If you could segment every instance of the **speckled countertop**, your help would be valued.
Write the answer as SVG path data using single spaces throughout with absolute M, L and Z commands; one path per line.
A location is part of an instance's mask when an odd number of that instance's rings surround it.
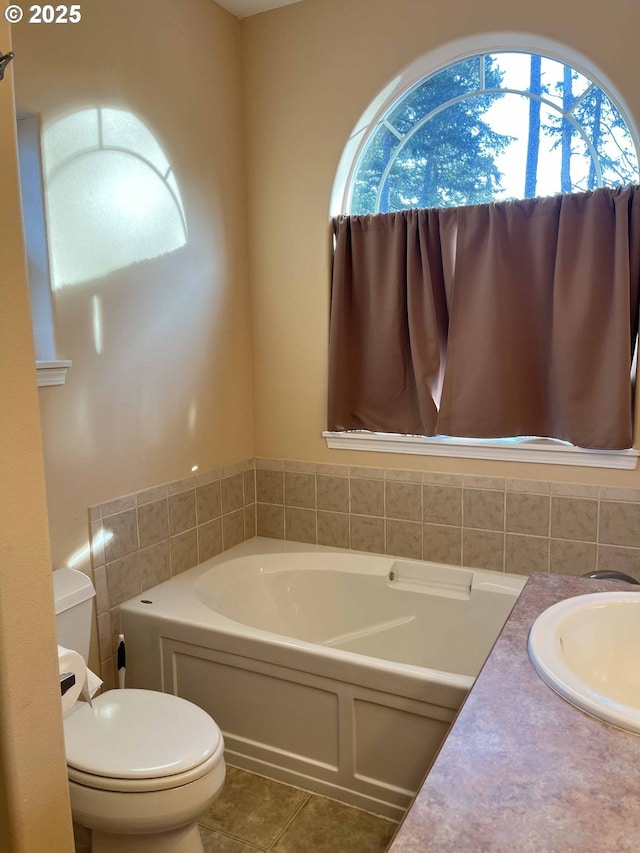
M 540 853 L 622 851 L 640 852 L 640 738 L 609 726 L 581 712 L 554 693 L 535 672 L 527 654 L 527 636 L 536 615 L 555 602 L 575 595 L 620 589 L 638 589 L 619 582 L 587 580 L 565 576 L 536 574 L 531 576 L 393 842 L 388 853 L 444 853 L 533 851 Z

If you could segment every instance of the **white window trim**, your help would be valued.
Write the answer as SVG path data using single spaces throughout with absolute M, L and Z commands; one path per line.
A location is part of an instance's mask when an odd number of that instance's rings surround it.
M 48 361 L 40 360 L 36 360 L 36 365 L 37 383 L 38 387 L 44 387 L 65 384 L 67 371 L 72 364 L 71 360 L 52 360 Z
M 435 456 L 508 462 L 520 462 L 631 470 L 635 470 L 640 451 L 636 448 L 621 450 L 589 450 L 566 445 L 543 444 L 535 441 L 509 445 L 482 439 L 463 439 L 459 438 L 412 436 L 354 431 L 346 432 L 323 431 L 328 448 L 334 449 Z

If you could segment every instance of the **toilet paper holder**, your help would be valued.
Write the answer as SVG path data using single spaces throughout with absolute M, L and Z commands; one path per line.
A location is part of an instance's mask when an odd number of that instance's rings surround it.
M 70 688 L 71 689 L 75 685 L 76 681 L 76 675 L 72 672 L 66 672 L 60 674 L 60 682 L 61 696 L 64 696 Z

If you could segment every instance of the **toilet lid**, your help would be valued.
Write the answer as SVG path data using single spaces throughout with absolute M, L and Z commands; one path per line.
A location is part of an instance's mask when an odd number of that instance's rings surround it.
M 173 695 L 153 691 L 133 689 L 109 690 L 93 699 L 93 707 L 80 701 L 64 719 L 64 725 L 67 765 L 92 775 L 124 779 L 156 778 L 185 772 L 205 762 L 216 750 L 221 740 L 221 732 L 211 717 L 196 705 Z

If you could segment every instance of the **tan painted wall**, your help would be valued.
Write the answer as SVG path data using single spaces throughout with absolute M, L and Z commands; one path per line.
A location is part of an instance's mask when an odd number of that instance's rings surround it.
M 96 280 L 55 291 L 58 356 L 74 361 L 65 386 L 40 389 L 40 396 L 53 566 L 58 567 L 87 542 L 87 506 L 188 475 L 195 464 L 203 472 L 253 455 L 249 309 L 245 254 L 246 234 L 239 61 L 240 23 L 210 0 L 110 0 L 82 4 L 82 21 L 75 25 L 14 25 L 16 96 L 19 109 L 41 114 L 44 128 L 58 117 L 85 107 L 105 106 L 130 111 L 155 133 L 175 172 L 186 213 L 189 240 L 183 248 Z M 102 300 L 103 352 L 96 353 L 91 306 L 95 296 Z
M 541 0 L 535 4 L 506 0 L 431 2 L 420 0 L 307 0 L 303 2 L 243 21 L 243 50 L 247 127 L 250 242 L 249 249 L 253 324 L 256 455 L 351 464 L 638 486 L 640 473 L 443 459 L 327 450 L 321 435 L 325 422 L 328 309 L 328 222 L 330 197 L 338 163 L 349 135 L 371 101 L 402 70 L 423 55 L 450 41 L 486 32 L 526 32 L 559 41 L 588 58 L 617 87 L 640 129 L 640 51 L 640 4 L 634 0 L 615 0 L 607 6 L 605 27 L 601 7 L 595 0 Z
M 33 364 L 34 356 L 19 205 L 12 66 L 0 86 L 0 199 L 0 256 L 2 260 L 0 303 L 0 383 L 3 399 L 0 409 L 0 482 L 2 486 L 0 521 L 0 849 L 5 853 L 21 853 L 73 851 L 73 842 L 57 673 L 53 601 L 38 404 Z M 4 53 L 10 49 L 10 29 L 0 17 L 0 48 Z

